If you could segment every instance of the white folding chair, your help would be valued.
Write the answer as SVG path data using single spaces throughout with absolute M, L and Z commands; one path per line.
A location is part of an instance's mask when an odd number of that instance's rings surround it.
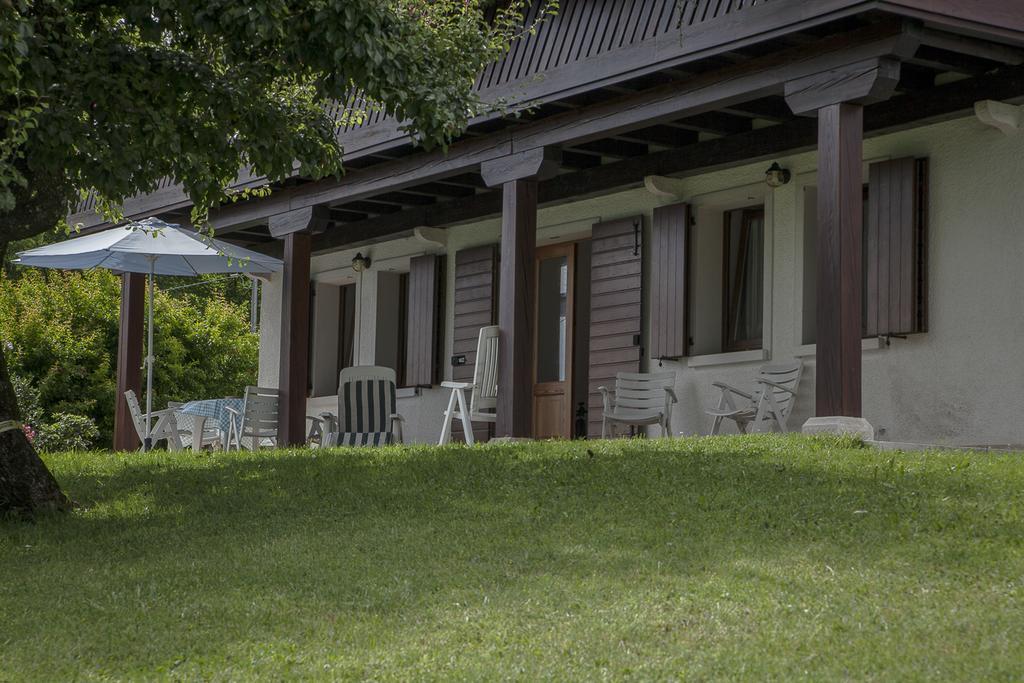
M 240 451 L 244 441 L 247 448 L 255 450 L 263 446 L 275 446 L 277 441 L 279 392 L 275 389 L 247 386 L 245 390 L 243 405 L 240 411 L 226 407 L 230 417 L 227 441 L 228 451 L 233 446 Z
M 397 412 L 396 372 L 391 368 L 380 366 L 355 366 L 342 370 L 339 376 L 338 405 L 337 414 L 325 412 L 318 417 L 307 417 L 314 422 L 311 437 L 320 432 L 322 447 L 347 446 L 379 446 L 403 442 L 402 425 L 404 420 Z
M 755 380 L 756 388 L 752 391 L 744 391 L 721 382 L 716 382 L 712 385 L 721 391 L 718 408 L 705 411 L 715 418 L 711 434 L 718 434 L 724 419 L 734 420 L 740 433 L 748 433 L 752 424 L 755 432 L 761 431 L 766 423 L 771 428 L 772 422 L 782 432 L 787 432 L 787 422 L 796 398 L 802 371 L 802 361 L 795 361 L 767 364 L 761 367 Z
M 439 442 L 439 446 L 450 442 L 452 421 L 457 411 L 461 420 L 467 445 L 473 445 L 475 441 L 472 426 L 472 421 L 496 423 L 499 326 L 488 326 L 481 328 L 479 335 L 472 383 L 445 381 L 441 386 L 452 390 L 444 417 Z M 465 392 L 471 391 L 468 407 Z
M 671 407 L 677 400 L 674 390 L 676 375 L 673 371 L 662 373 L 617 373 L 614 392 L 603 386 L 599 387 L 603 399 L 602 437 L 614 436 L 616 425 L 622 424 L 633 426 L 660 425 L 663 437 L 671 434 Z
M 150 432 L 151 444 L 155 445 L 158 441 L 166 439 L 168 450 L 182 450 L 182 445 L 176 422 L 173 407 L 158 411 L 153 411 L 150 418 L 154 420 Z M 146 416 L 142 411 L 134 390 L 126 390 L 125 397 L 133 423 L 139 438 L 143 443 L 141 450 L 145 450 Z

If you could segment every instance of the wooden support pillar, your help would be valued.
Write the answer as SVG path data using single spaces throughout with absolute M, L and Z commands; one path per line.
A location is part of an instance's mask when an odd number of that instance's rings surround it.
M 523 438 L 533 436 L 534 321 L 535 256 L 537 217 L 538 179 L 552 174 L 558 167 L 558 152 L 547 148 L 536 148 L 481 164 L 481 174 L 488 187 L 501 186 L 503 195 L 498 301 L 499 345 L 499 362 L 496 436 Z
M 284 236 L 284 260 L 281 314 L 279 385 L 280 392 L 278 442 L 282 446 L 304 445 L 309 355 L 310 287 L 310 264 L 312 237 L 309 232 L 294 232 Z
M 315 205 L 276 215 L 270 217 L 268 227 L 271 235 L 284 241 L 283 257 L 279 381 L 279 410 L 278 443 L 282 446 L 304 445 L 306 436 L 305 425 L 308 383 L 310 318 L 310 279 L 312 235 L 324 231 L 330 220 L 328 206 Z
M 507 181 L 503 186 L 503 202 L 499 296 L 499 364 L 496 436 L 527 437 L 532 436 L 533 390 L 534 305 L 535 255 L 537 216 L 537 181 L 533 179 Z
M 890 56 L 875 57 L 829 68 L 785 83 L 785 97 L 793 113 L 818 115 L 818 229 L 816 274 L 817 290 L 816 417 L 861 417 L 862 257 L 863 202 L 862 175 L 864 105 L 884 101 L 890 97 L 899 81 L 901 66 L 896 53 Z M 907 45 L 910 55 L 917 43 Z
M 140 442 L 124 395 L 126 391 L 133 390 L 141 401 L 143 336 L 144 332 L 146 275 L 136 273 L 124 273 L 122 277 L 121 300 L 119 326 L 113 448 L 117 452 L 139 449 Z
M 862 417 L 861 379 L 862 297 L 862 245 L 863 207 L 862 171 L 863 107 L 858 104 L 841 103 L 825 106 L 819 110 L 819 125 L 817 279 L 816 412 L 817 416 Z

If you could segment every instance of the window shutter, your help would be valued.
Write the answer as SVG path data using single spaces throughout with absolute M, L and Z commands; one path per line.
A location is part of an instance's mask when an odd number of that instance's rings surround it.
M 690 208 L 688 204 L 682 203 L 654 208 L 651 235 L 650 263 L 651 273 L 651 324 L 650 357 L 658 359 L 674 359 L 686 356 L 688 351 L 687 335 L 688 299 L 688 257 Z
M 443 302 L 443 257 L 435 255 L 425 255 L 410 259 L 407 292 L 407 305 L 405 385 L 429 387 L 437 383 L 442 335 L 441 315 Z
M 465 364 L 454 364 L 452 371 L 452 380 L 460 382 L 471 382 L 473 378 L 477 343 L 480 329 L 485 326 L 495 324 L 497 319 L 498 255 L 498 245 L 487 245 L 458 251 L 455 256 L 454 323 L 452 353 L 454 359 L 465 358 Z M 481 424 L 474 427 L 475 438 L 480 441 L 486 441 L 490 432 L 487 425 Z M 462 428 L 460 420 L 454 420 L 453 425 L 453 438 L 462 437 Z
M 590 347 L 589 345 L 589 392 L 588 413 L 589 433 L 592 437 L 600 435 L 603 405 L 599 386 L 613 387 L 616 374 L 622 372 L 639 372 L 641 356 L 642 314 L 642 217 L 636 217 L 595 224 L 592 231 Z
M 864 240 L 864 333 L 866 337 L 913 334 L 926 331 L 926 196 L 927 160 L 905 158 L 872 164 L 869 170 L 869 184 L 866 229 Z

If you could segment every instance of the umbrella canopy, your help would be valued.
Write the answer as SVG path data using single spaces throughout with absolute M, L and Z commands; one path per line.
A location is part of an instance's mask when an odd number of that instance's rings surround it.
M 126 225 L 21 252 L 15 262 L 20 265 L 75 270 L 84 270 L 98 267 L 121 272 L 155 273 L 161 275 L 192 276 L 213 273 L 238 273 L 265 274 L 281 270 L 283 263 L 278 259 L 211 238 L 155 218 L 148 218 Z
M 154 355 L 153 350 L 153 303 L 155 275 L 194 276 L 213 273 L 267 274 L 284 268 L 281 260 L 211 238 L 155 218 L 147 218 L 124 226 L 21 252 L 15 262 L 25 266 L 73 270 L 101 268 L 122 272 L 147 273 L 149 282 L 148 295 L 146 418 L 143 443 L 146 450 L 151 449 L 152 396 Z

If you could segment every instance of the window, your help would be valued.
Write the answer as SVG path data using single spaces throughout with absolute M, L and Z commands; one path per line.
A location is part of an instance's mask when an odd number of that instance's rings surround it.
M 689 208 L 693 220 L 686 239 L 686 304 L 688 308 L 685 329 L 689 357 L 758 351 L 763 349 L 763 331 L 766 317 L 765 302 L 767 270 L 765 244 L 770 228 L 760 187 L 742 187 L 707 196 Z
M 311 396 L 327 396 L 337 393 L 338 375 L 340 370 L 353 364 L 355 331 L 355 284 L 339 285 L 322 282 L 313 282 L 311 288 L 311 303 L 308 374 L 308 391 Z
M 862 334 L 864 338 L 892 335 L 902 336 L 927 331 L 926 309 L 927 295 L 926 219 L 927 159 L 906 158 L 871 164 L 868 184 L 864 185 L 862 259 L 863 263 Z M 816 281 L 817 255 L 817 192 L 814 186 L 804 188 L 803 281 L 802 344 L 813 344 L 816 340 L 817 303 Z
M 723 235 L 723 263 L 722 318 L 723 322 L 722 351 L 729 352 L 762 348 L 764 283 L 764 210 L 761 206 L 725 211 Z
M 407 337 L 406 333 L 408 274 L 384 271 L 377 273 L 375 345 L 374 363 L 379 366 L 395 369 L 398 387 L 407 386 L 405 367 Z

